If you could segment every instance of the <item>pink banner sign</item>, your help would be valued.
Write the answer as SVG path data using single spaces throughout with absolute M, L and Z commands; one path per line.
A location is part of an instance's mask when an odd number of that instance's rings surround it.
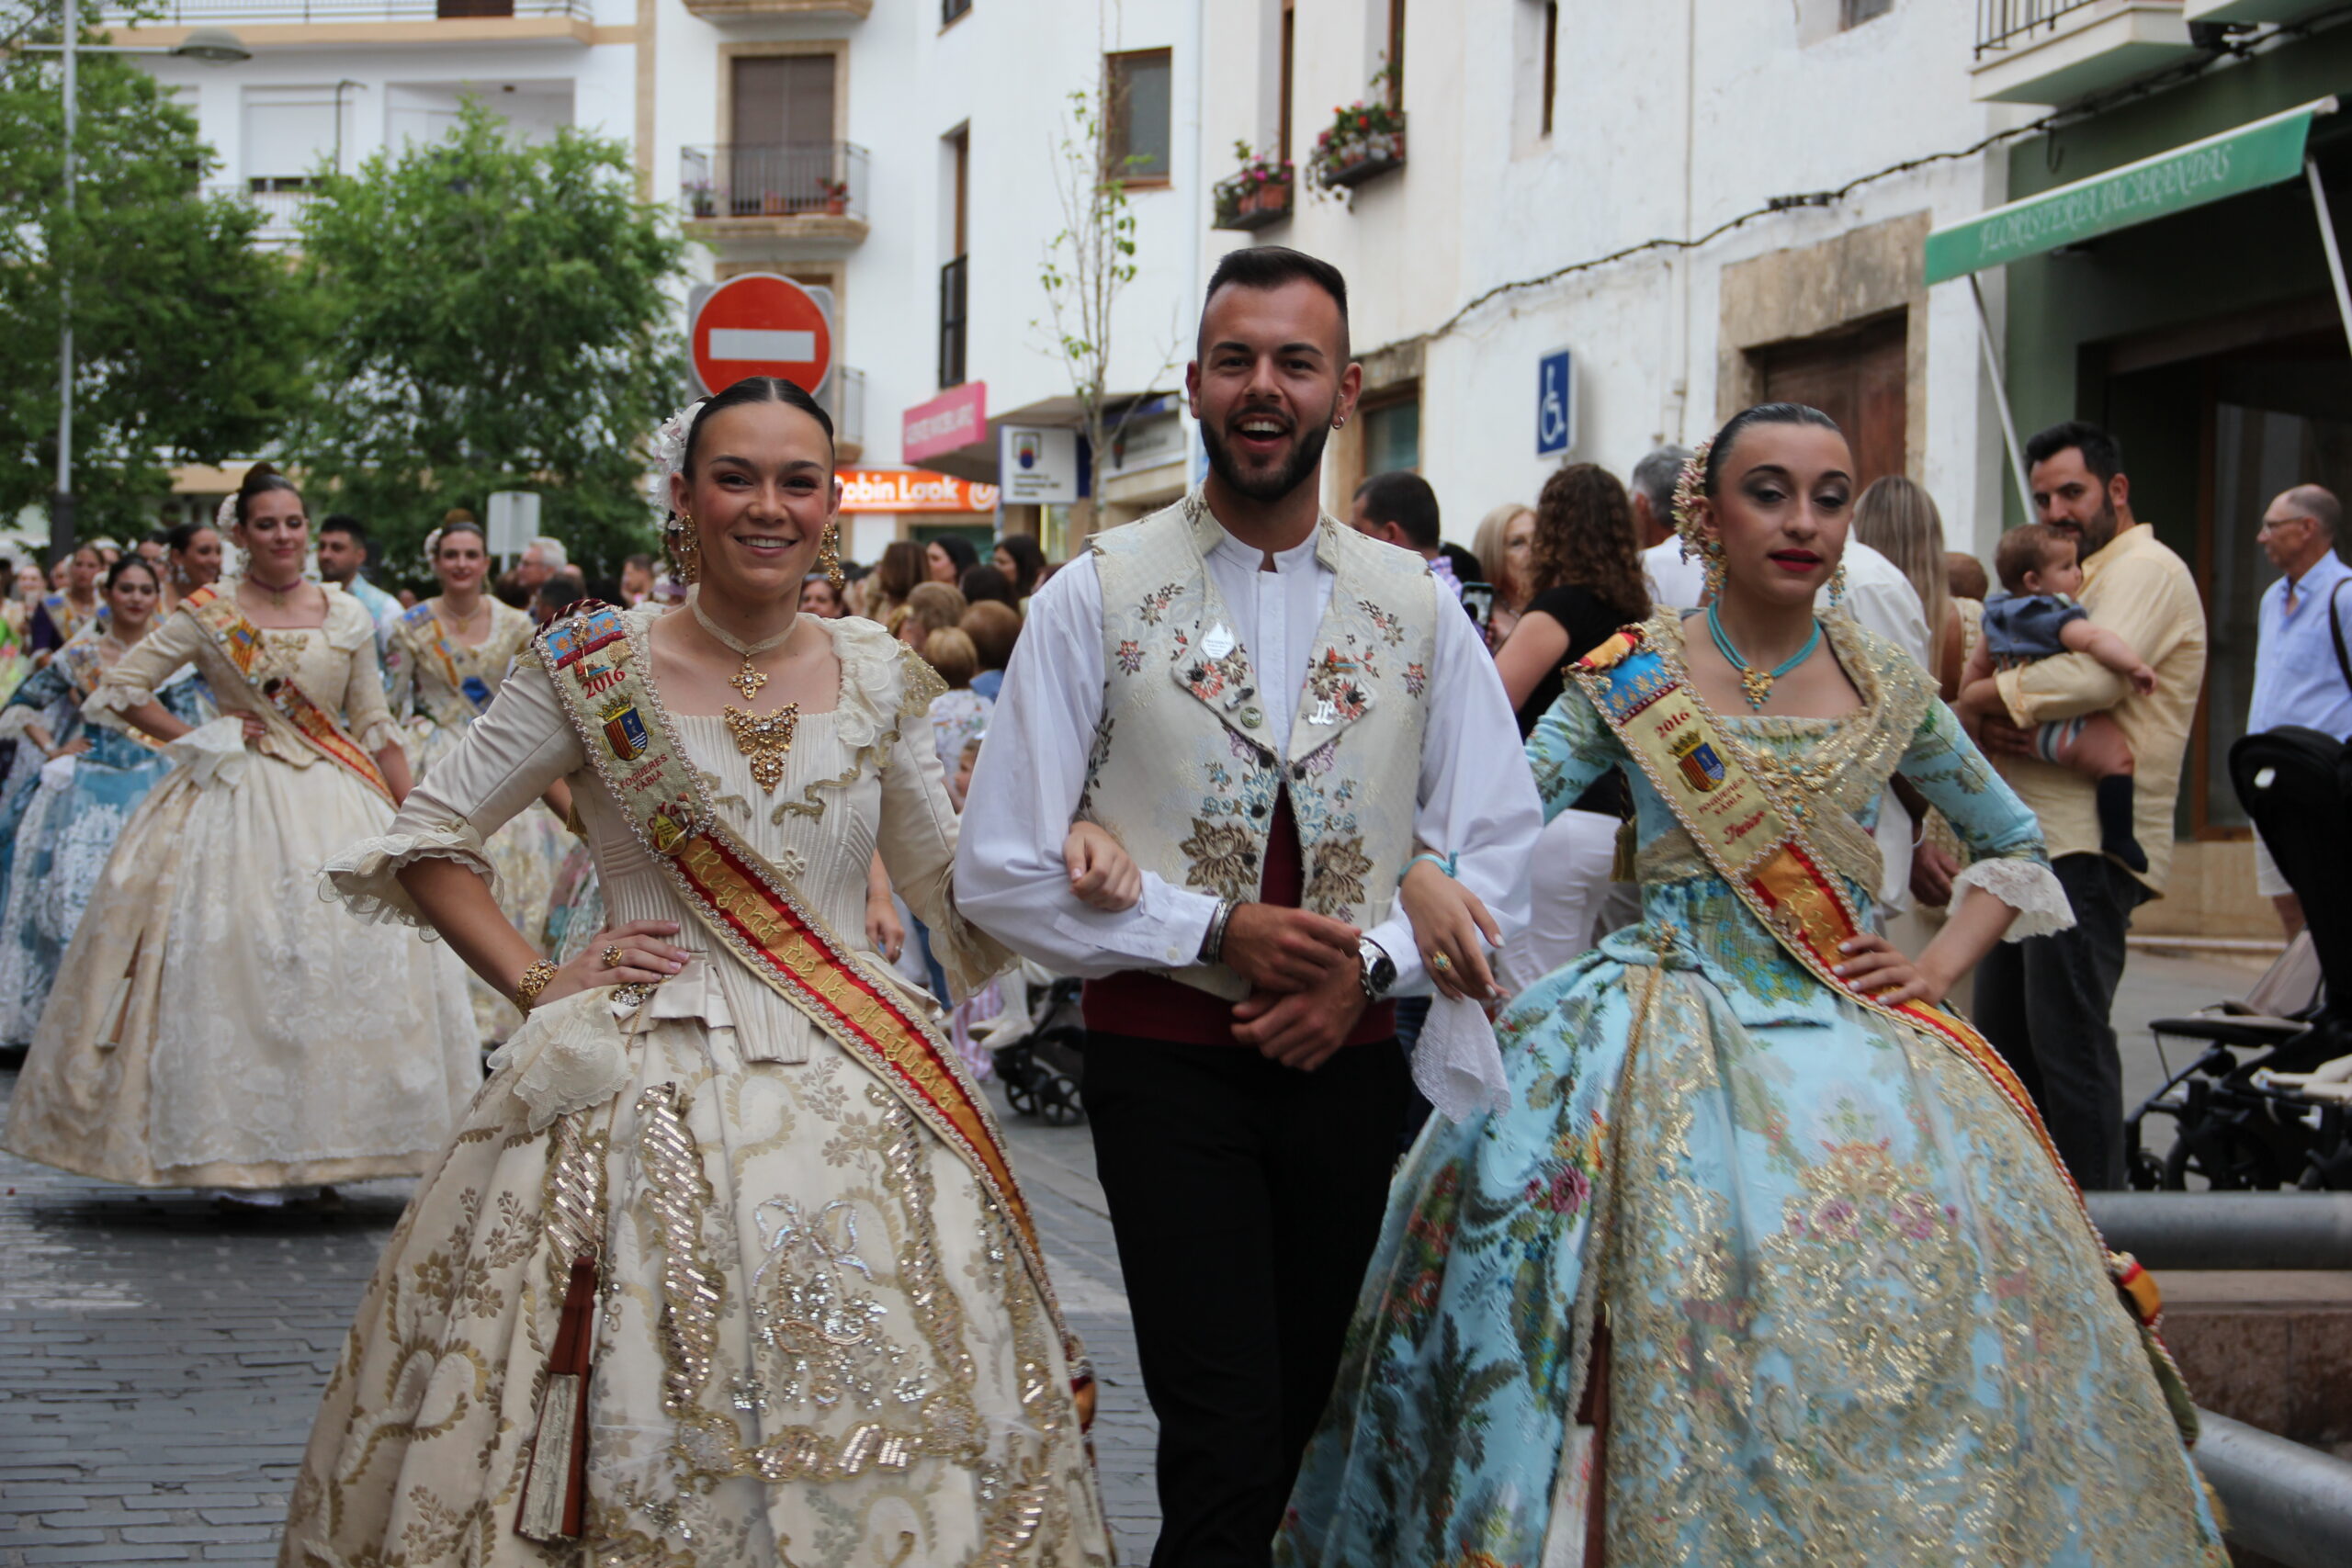
M 986 382 L 972 380 L 904 411 L 901 449 L 902 459 L 912 463 L 982 441 L 987 432 Z

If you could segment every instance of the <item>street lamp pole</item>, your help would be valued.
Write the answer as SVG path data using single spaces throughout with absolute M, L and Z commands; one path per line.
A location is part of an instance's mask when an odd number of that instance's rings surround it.
M 251 54 L 232 33 L 217 28 L 192 28 L 177 45 L 166 47 L 80 45 L 77 0 L 62 0 L 62 37 L 58 46 L 28 45 L 28 52 L 60 52 L 62 65 L 62 231 L 71 229 L 76 200 L 75 134 L 78 116 L 77 56 L 83 52 L 124 55 L 164 55 L 221 64 L 249 59 Z M 71 554 L 75 543 L 74 502 L 73 492 L 73 430 L 74 353 L 72 316 L 71 240 L 67 237 L 61 254 L 52 254 L 59 270 L 61 316 L 60 337 L 60 418 L 51 529 L 51 563 Z
M 76 544 L 73 481 L 74 343 L 70 269 L 61 262 L 60 406 L 55 481 L 51 521 L 51 563 L 70 557 Z M 62 45 L 63 108 L 62 168 L 62 209 L 65 219 L 61 230 L 70 231 L 75 204 L 76 182 L 74 144 L 78 102 L 76 67 L 79 21 L 76 0 L 62 0 L 63 30 Z

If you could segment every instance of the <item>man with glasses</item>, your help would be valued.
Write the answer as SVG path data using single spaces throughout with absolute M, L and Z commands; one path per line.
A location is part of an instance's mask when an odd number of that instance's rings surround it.
M 2352 739 L 2352 598 L 2340 592 L 2352 574 L 2333 548 L 2342 510 L 2334 493 L 2315 484 L 2302 484 L 2282 492 L 2267 506 L 2256 537 L 2269 561 L 2284 574 L 2266 590 L 2259 602 L 2257 644 L 2247 732 L 2257 733 L 2287 724 L 2319 729 L 2339 739 Z M 2301 903 L 2257 833 L 2254 842 L 2257 890 L 2272 900 L 2290 941 L 2304 928 Z

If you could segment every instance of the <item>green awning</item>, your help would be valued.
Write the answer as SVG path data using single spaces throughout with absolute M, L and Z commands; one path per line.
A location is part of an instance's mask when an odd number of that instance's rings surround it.
M 1928 284 L 1952 279 L 2235 195 L 2293 179 L 2301 174 L 2308 130 L 2314 116 L 2335 111 L 2336 99 L 2327 97 L 2012 203 L 1968 220 L 1932 231 L 1926 241 L 1925 269 Z

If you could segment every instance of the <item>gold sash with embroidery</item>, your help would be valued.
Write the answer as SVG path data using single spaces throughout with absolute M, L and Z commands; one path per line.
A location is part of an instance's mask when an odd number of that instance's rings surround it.
M 1003 1213 L 1058 1333 L 1069 1339 L 1046 1276 L 1033 1224 L 988 1104 L 952 1051 L 885 983 L 866 976 L 785 874 L 719 821 L 650 680 L 621 612 L 590 600 L 551 625 L 537 640 L 542 659 L 591 762 L 639 836 L 704 925 L 754 975 L 866 1066 L 968 1165 Z
M 1641 626 L 1623 628 L 1568 670 L 1710 864 L 1787 953 L 1825 985 L 1867 1010 L 1930 1032 L 1983 1073 L 2027 1126 L 2070 1196 L 2148 1347 L 2150 1358 L 2186 1440 L 2196 1439 L 2195 1414 L 2177 1368 L 2154 1333 L 2162 1306 L 2153 1280 L 2129 1255 L 2109 1253 L 2030 1096 L 1996 1048 L 1959 1016 L 1917 1001 L 1888 1004 L 1851 988 L 1832 969 L 1843 960 L 1842 944 L 1868 929 L 1841 882 L 1829 872 L 1769 785 L 1715 732 L 1713 719 L 1679 672 L 1646 643 Z
M 273 675 L 255 682 L 252 671 L 263 650 L 263 633 L 245 617 L 234 601 L 208 585 L 183 598 L 180 608 L 193 615 L 270 709 L 277 714 L 312 750 L 347 770 L 389 804 L 397 804 L 373 759 L 331 713 L 311 698 L 291 677 Z

